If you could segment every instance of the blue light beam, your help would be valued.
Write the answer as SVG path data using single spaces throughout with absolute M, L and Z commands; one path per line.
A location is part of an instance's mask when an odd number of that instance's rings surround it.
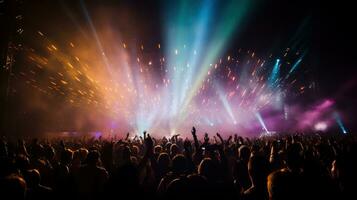
M 262 117 L 259 112 L 256 112 L 255 115 L 257 118 L 264 131 L 266 131 L 266 133 L 270 133 L 269 132 L 264 122 Z
M 280 64 L 280 59 L 277 59 L 275 63 L 272 71 L 270 76 L 268 80 L 269 81 L 269 85 L 270 87 L 274 87 L 276 85 L 279 75 L 280 71 L 279 62 Z
M 334 117 L 336 121 L 336 122 L 341 130 L 343 134 L 347 134 L 347 131 L 343 123 L 342 124 L 342 120 L 340 116 L 337 112 L 334 113 Z

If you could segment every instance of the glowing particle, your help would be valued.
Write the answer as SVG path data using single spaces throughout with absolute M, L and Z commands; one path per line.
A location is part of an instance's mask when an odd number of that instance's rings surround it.
M 81 81 L 78 77 L 74 76 L 74 79 L 78 81 L 78 82 L 82 82 Z
M 73 69 L 74 68 L 72 64 L 69 62 L 67 62 L 67 65 Z
M 55 50 L 57 50 L 57 49 L 52 43 L 51 47 Z
M 66 81 L 62 80 L 61 79 L 61 83 L 65 85 L 68 84 Z

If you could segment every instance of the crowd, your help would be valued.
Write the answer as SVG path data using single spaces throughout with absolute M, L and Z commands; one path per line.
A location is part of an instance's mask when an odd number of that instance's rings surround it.
M 253 200 L 320 199 L 356 199 L 356 178 L 357 140 L 355 136 L 349 135 L 321 136 L 317 134 L 303 135 L 289 135 L 250 139 L 234 135 L 224 140 L 219 133 L 211 137 L 207 133 L 199 140 L 195 129 L 193 126 L 191 138 L 181 138 L 178 134 L 168 138 L 155 138 L 144 132 L 143 137 L 130 138 L 128 133 L 126 138 L 118 140 L 86 138 L 56 139 L 37 139 L 12 141 L 2 137 L 0 144 L 0 199 L 24 199 L 28 200 L 47 199 L 75 199 L 79 200 L 140 198 L 139 197 L 162 199 L 183 199 L 188 198 L 203 199 L 212 198 Z

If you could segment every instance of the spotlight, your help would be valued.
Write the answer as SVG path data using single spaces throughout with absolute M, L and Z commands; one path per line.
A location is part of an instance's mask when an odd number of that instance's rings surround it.
M 325 131 L 326 130 L 328 126 L 327 126 L 326 122 L 319 122 L 314 125 L 314 129 L 317 131 Z
M 256 112 L 255 115 L 257 118 L 260 124 L 261 125 L 263 130 L 267 133 L 269 133 L 269 132 L 264 122 L 262 117 L 259 112 Z
M 270 87 L 274 87 L 276 85 L 277 81 L 277 80 L 279 77 L 280 70 L 279 67 L 280 59 L 277 59 L 273 67 L 273 69 L 269 78 L 269 85 Z
M 343 134 L 347 134 L 347 131 L 344 125 L 340 116 L 336 111 L 334 114 L 333 114 L 336 121 L 336 122 L 341 130 Z

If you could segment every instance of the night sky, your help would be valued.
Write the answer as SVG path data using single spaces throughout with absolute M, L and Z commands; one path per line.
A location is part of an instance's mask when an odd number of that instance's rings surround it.
M 325 1 L 293 0 L 289 1 L 279 0 L 255 0 L 257 6 L 244 25 L 244 29 L 240 32 L 239 37 L 234 38 L 231 49 L 235 49 L 238 47 L 249 47 L 264 51 L 272 47 L 272 43 L 277 43 L 282 46 L 287 45 L 302 24 L 306 21 L 305 32 L 301 36 L 310 43 L 312 57 L 316 58 L 316 62 L 313 66 L 318 68 L 317 78 L 320 82 L 323 94 L 327 95 L 337 91 L 342 84 L 354 78 L 356 72 L 354 64 L 353 51 L 356 41 L 353 28 L 355 24 L 353 6 L 348 3 L 326 3 Z M 138 39 L 142 41 L 155 43 L 162 40 L 162 35 L 160 13 L 162 1 L 148 0 L 150 1 L 142 1 L 123 0 L 119 1 L 85 1 L 89 11 L 101 8 L 105 9 L 109 8 L 119 16 L 115 21 L 124 37 L 130 39 Z M 55 37 L 58 30 L 65 30 L 60 33 L 70 35 L 77 31 L 77 23 L 81 26 L 86 26 L 85 19 L 78 1 L 67 0 L 57 1 L 25 1 L 25 27 L 29 29 L 43 28 Z M 335 80 L 335 84 L 329 84 L 331 79 Z M 136 26 L 128 26 L 128 21 Z M 67 15 L 71 12 L 71 16 Z

